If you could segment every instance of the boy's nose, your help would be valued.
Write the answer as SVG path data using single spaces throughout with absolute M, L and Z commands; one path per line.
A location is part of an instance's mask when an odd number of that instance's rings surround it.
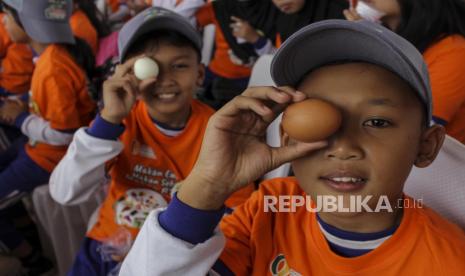
M 336 159 L 345 161 L 348 160 L 359 160 L 363 158 L 364 154 L 362 149 L 359 145 L 357 140 L 355 136 L 357 134 L 352 134 L 345 132 L 338 133 L 332 136 L 329 140 L 329 145 L 326 150 L 325 157 L 329 159 Z

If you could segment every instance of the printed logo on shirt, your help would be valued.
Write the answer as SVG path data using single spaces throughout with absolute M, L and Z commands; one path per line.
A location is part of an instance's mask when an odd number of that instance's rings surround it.
M 140 228 L 143 224 L 150 211 L 156 208 L 168 206 L 165 200 L 162 195 L 152 190 L 146 189 L 129 189 L 115 204 L 115 208 L 116 220 L 117 224 L 126 226 L 134 228 Z
M 143 164 L 136 164 L 133 168 L 131 173 L 125 176 L 128 180 L 149 186 L 153 189 L 159 188 L 160 193 L 165 196 L 169 196 L 172 189 L 178 181 L 176 176 L 173 172 L 169 170 L 165 170 L 165 171 L 150 167 Z
M 48 2 L 48 6 L 44 11 L 45 18 L 51 20 L 57 20 L 57 21 L 66 19 L 67 13 L 67 2 L 63 0 L 49 0 Z
M 280 254 L 274 258 L 270 265 L 270 271 L 273 276 L 301 276 L 301 274 L 297 272 L 290 268 L 283 254 Z
M 144 16 L 144 21 L 146 21 L 156 16 L 162 16 L 168 14 L 170 14 L 170 12 L 160 9 L 151 9 L 147 10 L 145 15 Z
M 134 155 L 138 155 L 146 158 L 155 159 L 157 158 L 155 152 L 147 145 L 141 143 L 137 141 L 134 141 L 133 143 L 132 150 L 132 154 Z

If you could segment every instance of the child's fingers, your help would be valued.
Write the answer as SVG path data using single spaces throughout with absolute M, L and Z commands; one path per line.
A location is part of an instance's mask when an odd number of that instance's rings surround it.
M 272 148 L 272 156 L 273 168 L 278 167 L 283 164 L 297 159 L 305 156 L 312 152 L 325 147 L 329 144 L 327 141 L 320 141 L 312 143 L 306 143 L 298 142 L 294 144 L 289 144 L 291 145 L 276 148 Z
M 264 87 L 252 87 L 245 90 L 242 94 L 243 96 L 250 97 L 263 100 L 270 100 L 277 103 L 285 103 L 290 101 L 291 100 L 291 96 L 289 94 L 290 89 L 291 90 L 295 91 L 290 87 L 289 86 L 287 90 L 284 90 L 280 87 L 266 86 L 262 86 Z
M 225 106 L 218 111 L 218 115 L 229 116 L 234 116 L 239 114 L 245 111 L 251 111 L 262 117 L 272 114 L 272 110 L 268 107 L 260 100 L 256 98 L 249 97 L 240 95 L 236 97 L 225 105 Z
M 138 56 L 132 57 L 122 64 L 117 65 L 113 77 L 118 78 L 125 76 L 128 72 L 132 71 L 135 61 L 145 55 L 140 55 Z
M 247 89 L 242 95 L 262 99 L 267 106 L 272 109 L 273 113 L 277 114 L 281 113 L 290 103 L 301 101 L 307 97 L 304 93 L 297 91 L 293 88 L 288 86 L 281 87 L 255 87 Z
M 157 78 L 155 77 L 150 77 L 152 78 L 148 78 L 139 82 L 139 91 L 145 91 L 147 89 L 152 89 L 156 82 L 157 82 Z
M 232 21 L 237 22 L 241 22 L 242 20 L 242 19 L 235 16 L 232 16 L 230 17 Z

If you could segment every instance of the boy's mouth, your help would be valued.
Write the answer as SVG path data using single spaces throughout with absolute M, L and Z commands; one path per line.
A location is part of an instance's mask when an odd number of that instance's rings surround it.
M 151 95 L 156 99 L 156 100 L 165 103 L 169 103 L 175 101 L 176 101 L 177 96 L 181 93 L 179 91 L 170 89 L 170 90 L 161 91 L 157 91 Z
M 159 99 L 164 100 L 168 100 L 172 99 L 176 97 L 177 93 L 160 93 L 156 95 L 156 98 Z
M 351 192 L 356 191 L 361 189 L 366 185 L 367 179 L 362 177 L 358 175 L 341 172 L 337 172 L 339 173 L 334 173 L 330 174 L 320 177 L 320 180 L 324 181 L 324 183 L 333 189 L 339 192 Z

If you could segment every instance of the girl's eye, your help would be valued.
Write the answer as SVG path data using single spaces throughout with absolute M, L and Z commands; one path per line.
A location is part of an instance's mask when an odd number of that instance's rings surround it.
M 388 121 L 383 119 L 371 119 L 366 121 L 365 121 L 363 125 L 366 126 L 377 128 L 384 128 L 388 127 L 392 125 L 391 122 Z

